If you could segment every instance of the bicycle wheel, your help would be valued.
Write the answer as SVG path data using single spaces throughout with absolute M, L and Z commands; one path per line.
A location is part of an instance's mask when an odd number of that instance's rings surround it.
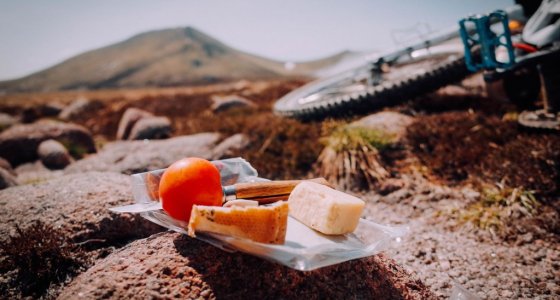
M 383 107 L 397 104 L 419 95 L 430 92 L 438 88 L 465 78 L 469 73 L 465 65 L 462 52 L 455 47 L 452 51 L 448 50 L 424 49 L 420 52 L 385 63 L 382 71 L 373 75 L 370 64 L 330 77 L 317 80 L 289 93 L 277 101 L 274 106 L 275 113 L 284 116 L 307 120 L 316 120 L 328 117 L 338 117 L 354 115 L 362 115 Z

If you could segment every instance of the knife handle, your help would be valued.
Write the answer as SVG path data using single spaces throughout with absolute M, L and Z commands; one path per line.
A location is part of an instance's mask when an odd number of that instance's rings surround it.
M 286 200 L 291 192 L 295 187 L 295 186 L 303 181 L 310 181 L 331 187 L 333 187 L 325 178 L 315 178 L 314 179 L 304 180 L 291 180 L 273 181 L 261 182 L 239 183 L 233 185 L 235 192 L 235 198 L 240 199 L 256 200 L 261 204 L 271 203 L 280 200 Z

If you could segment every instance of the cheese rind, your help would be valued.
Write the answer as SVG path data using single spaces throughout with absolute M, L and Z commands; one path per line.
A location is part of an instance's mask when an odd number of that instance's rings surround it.
M 243 207 L 235 206 L 229 207 L 207 206 L 194 205 L 192 209 L 190 221 L 188 227 L 188 234 L 194 237 L 196 232 L 201 231 L 222 234 L 242 238 L 250 239 L 254 241 L 263 243 L 284 244 L 287 229 L 288 205 L 286 202 L 282 201 L 268 206 Z
M 288 200 L 290 215 L 307 226 L 327 235 L 335 235 L 353 232 L 357 226 L 365 204 L 363 200 L 345 193 L 338 191 L 323 185 L 312 182 L 304 181 L 296 186 L 290 195 Z

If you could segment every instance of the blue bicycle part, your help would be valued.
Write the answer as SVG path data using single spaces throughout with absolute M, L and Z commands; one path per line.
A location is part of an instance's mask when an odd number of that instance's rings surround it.
M 460 30 L 460 34 L 465 50 L 465 62 L 467 67 L 470 71 L 475 72 L 483 69 L 487 70 L 504 69 L 511 68 L 515 63 L 514 49 L 511 39 L 511 34 L 508 26 L 509 22 L 508 15 L 503 10 L 498 10 L 487 15 L 474 15 L 459 21 Z M 508 61 L 499 61 L 496 57 L 496 50 L 500 47 L 505 47 L 508 57 Z M 496 26 L 501 25 L 503 33 L 496 33 L 492 25 L 494 21 L 498 21 Z M 468 24 L 474 24 L 474 29 L 467 28 Z M 479 47 L 479 51 L 474 50 Z

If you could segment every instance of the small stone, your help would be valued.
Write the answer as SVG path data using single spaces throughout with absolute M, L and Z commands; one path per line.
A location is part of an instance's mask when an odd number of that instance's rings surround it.
M 205 289 L 207 290 L 203 290 L 200 294 L 200 296 L 206 298 L 210 296 L 211 292 L 212 291 Z
M 139 120 L 145 117 L 150 117 L 154 115 L 152 113 L 136 108 L 132 107 L 127 109 L 123 114 L 119 122 L 116 138 L 118 140 L 127 140 L 133 127 Z
M 163 139 L 170 137 L 171 133 L 171 121 L 166 117 L 144 117 L 137 121 L 132 128 L 129 137 L 128 135 L 128 140 Z
M 50 139 L 42 142 L 38 148 L 38 155 L 41 161 L 47 168 L 52 169 L 63 169 L 71 163 L 72 159 L 67 149 L 62 144 L 55 140 Z
M 499 286 L 498 285 L 498 281 L 496 279 L 492 278 L 487 281 L 488 286 L 495 287 Z
M 161 271 L 162 274 L 170 276 L 168 275 L 171 275 L 171 271 L 172 272 L 170 268 L 168 267 L 164 267 Z
M 426 256 L 426 251 L 422 250 L 418 250 L 415 254 L 415 257 L 419 258 L 422 257 Z
M 450 262 L 446 260 L 445 260 L 441 262 L 440 261 L 440 266 L 442 270 L 442 271 L 446 271 L 450 269 Z
M 487 294 L 487 299 L 498 299 L 499 297 L 498 292 L 494 289 L 490 290 L 489 290 Z
M 541 261 L 543 259 L 547 256 L 547 249 L 543 248 L 540 248 L 535 254 L 533 258 L 533 259 L 537 261 Z
M 503 292 L 502 290 L 500 294 L 501 296 L 502 297 L 507 298 L 509 299 L 513 297 L 513 292 L 510 290 L 503 290 Z
M 387 195 L 401 189 L 405 186 L 405 184 L 404 180 L 400 179 L 392 178 L 390 178 L 380 183 L 380 186 L 378 190 L 378 193 L 382 195 Z
M 226 111 L 235 108 L 252 108 L 256 106 L 253 102 L 245 98 L 235 95 L 230 95 L 226 96 L 213 96 L 212 101 L 211 110 L 215 113 Z

